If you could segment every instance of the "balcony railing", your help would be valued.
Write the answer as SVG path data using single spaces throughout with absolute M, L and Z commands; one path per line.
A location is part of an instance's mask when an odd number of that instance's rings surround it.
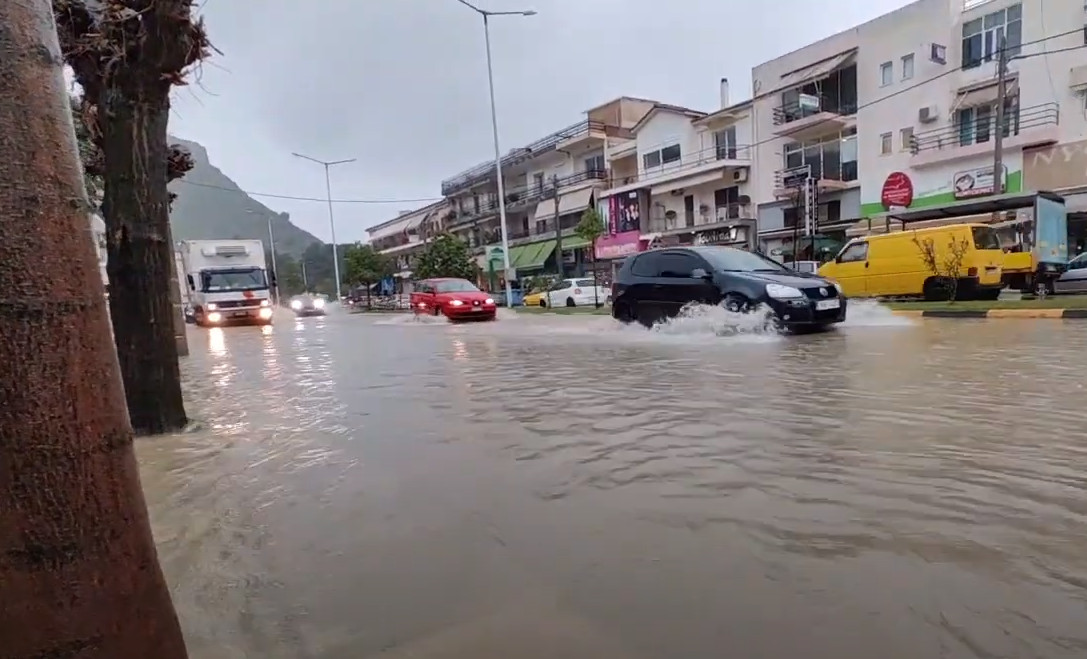
M 671 179 L 712 163 L 720 163 L 724 165 L 729 161 L 736 161 L 742 166 L 751 160 L 752 147 L 745 145 L 721 145 L 690 153 L 682 154 L 679 160 L 648 168 L 644 166 L 644 154 L 640 154 L 640 172 L 621 177 L 613 176 L 609 182 L 609 187 L 618 187 L 630 184 Z
M 824 103 L 815 108 L 802 106 L 797 101 L 773 108 L 773 124 L 779 126 L 824 113 L 828 113 L 843 116 L 853 116 L 857 111 L 857 103 L 843 104 L 834 104 Z
M 507 211 L 520 209 L 527 205 L 553 198 L 557 190 L 561 192 L 562 188 L 584 182 L 597 180 L 602 181 L 607 179 L 608 174 L 606 170 L 584 170 L 567 176 L 545 181 L 540 185 L 534 184 L 505 189 Z M 480 198 L 478 209 L 472 204 L 463 212 L 459 212 L 450 222 L 449 227 L 461 226 L 499 212 L 497 195 Z
M 996 120 L 995 111 L 989 116 L 951 126 L 918 133 L 910 137 L 910 149 L 913 154 L 929 151 L 958 148 L 987 143 L 995 139 Z M 1053 102 L 1019 109 L 1018 114 L 1013 110 L 1005 116 L 1004 138 L 1012 138 L 1032 129 L 1058 126 L 1059 122 L 1059 105 Z
M 556 146 L 564 141 L 583 136 L 593 131 L 606 132 L 606 125 L 601 122 L 585 120 L 549 135 L 525 147 L 512 150 L 501 159 L 501 166 L 505 168 L 524 161 L 555 150 Z M 460 190 L 486 180 L 493 180 L 495 172 L 494 161 L 492 160 L 469 169 L 441 183 L 442 196 L 448 196 Z
M 818 181 L 835 181 L 845 183 L 855 182 L 858 178 L 858 169 L 856 160 L 840 163 L 829 163 L 818 161 L 806 163 L 811 166 L 811 176 Z M 776 171 L 774 175 L 774 189 L 785 189 L 784 173 L 796 168 L 787 168 Z
M 648 230 L 655 233 L 661 233 L 675 231 L 699 231 L 705 228 L 714 227 L 722 223 L 731 220 L 750 219 L 749 206 L 737 203 L 732 203 L 725 205 L 719 206 L 705 216 L 692 214 L 685 216 L 677 215 L 673 217 L 658 214 L 650 219 Z

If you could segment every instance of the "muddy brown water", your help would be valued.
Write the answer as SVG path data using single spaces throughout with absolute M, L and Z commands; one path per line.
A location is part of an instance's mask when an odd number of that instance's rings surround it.
M 192 431 L 137 444 L 162 560 L 194 659 L 277 658 L 573 659 L 712 658 L 914 659 L 996 657 L 1062 659 L 1087 657 L 1087 322 L 902 320 L 876 307 L 857 308 L 849 325 L 824 336 L 781 337 L 711 311 L 656 332 L 619 328 L 603 317 L 504 316 L 494 324 L 458 326 L 391 317 L 280 318 L 275 328 L 190 331 L 191 356 L 183 361 Z

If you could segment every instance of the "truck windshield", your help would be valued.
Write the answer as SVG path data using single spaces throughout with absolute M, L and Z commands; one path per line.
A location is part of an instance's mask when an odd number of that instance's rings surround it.
M 992 228 L 975 226 L 972 229 L 974 248 L 978 250 L 999 250 L 1003 248 L 996 232 Z
M 227 270 L 209 271 L 202 272 L 202 292 L 221 292 L 255 290 L 268 288 L 264 270 L 260 268 L 239 268 Z

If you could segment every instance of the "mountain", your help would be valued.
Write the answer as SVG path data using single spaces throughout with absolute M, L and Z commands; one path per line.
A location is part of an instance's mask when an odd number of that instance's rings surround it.
M 190 150 L 194 161 L 194 167 L 182 180 L 171 183 L 170 190 L 178 195 L 171 208 L 171 223 L 174 240 L 219 239 L 262 239 L 268 249 L 268 218 L 271 220 L 277 253 L 301 257 L 309 246 L 323 244 L 318 238 L 291 223 L 287 213 L 277 213 L 249 196 L 233 181 L 211 163 L 205 148 L 197 143 L 171 137 L 170 142 L 182 144 Z

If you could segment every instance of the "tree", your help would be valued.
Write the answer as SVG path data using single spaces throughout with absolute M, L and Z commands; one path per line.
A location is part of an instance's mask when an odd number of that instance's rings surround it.
M 918 238 L 916 231 L 912 240 L 919 251 L 922 261 L 927 269 L 933 276 L 926 280 L 923 290 L 926 300 L 943 300 L 954 302 L 957 298 L 958 285 L 963 274 L 962 270 L 965 258 L 971 248 L 971 242 L 966 238 L 953 233 L 946 247 L 937 247 L 933 238 Z
M 375 250 L 372 246 L 367 244 L 355 243 L 344 250 L 344 261 L 347 281 L 353 286 L 365 285 L 367 296 L 367 306 L 370 307 L 370 289 L 373 284 L 392 274 L 394 270 L 394 265 L 386 256 Z
M 125 411 L 125 400 L 96 256 L 87 232 L 87 203 L 75 138 L 63 101 L 65 93 L 58 43 L 46 0 L 22 0 L 0 3 L 0 292 L 0 466 L 0 654 L 11 659 L 51 657 L 184 659 L 187 651 L 157 558 L 133 449 L 133 435 Z M 61 266 L 42 268 L 42 254 Z
M 131 422 L 137 434 L 155 434 L 180 429 L 187 423 L 180 386 L 171 277 L 174 260 L 169 221 L 170 194 L 166 184 L 193 168 L 191 153 L 179 146 L 166 144 L 171 86 L 185 84 L 184 72 L 211 53 L 202 22 L 193 17 L 193 0 L 110 0 L 53 0 L 52 4 L 61 51 L 82 90 L 79 117 L 94 148 L 83 160 L 90 174 L 101 176 L 104 184 L 101 209 L 106 228 L 110 312 Z
M 441 277 L 459 278 L 471 280 L 475 279 L 477 272 L 477 266 L 469 251 L 467 244 L 448 233 L 436 237 L 427 245 L 418 257 L 413 269 L 416 277 L 422 279 Z
M 598 211 L 594 207 L 589 207 L 584 212 L 579 223 L 574 230 L 575 235 L 589 242 L 593 274 L 594 296 L 594 306 L 600 307 L 596 264 L 595 255 L 596 240 L 604 233 L 604 222 Z

